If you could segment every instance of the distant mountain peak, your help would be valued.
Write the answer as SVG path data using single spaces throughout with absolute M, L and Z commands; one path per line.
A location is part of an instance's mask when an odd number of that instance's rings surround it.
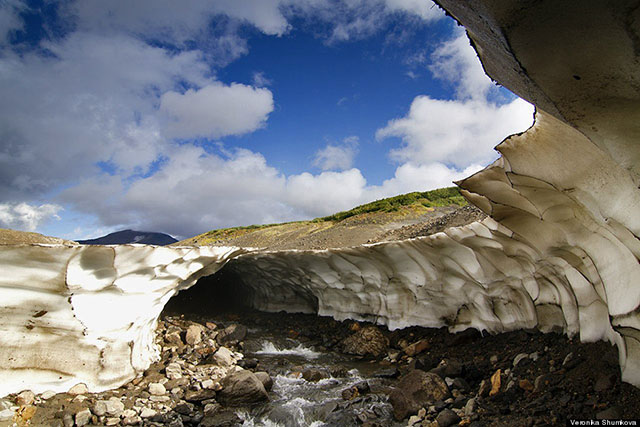
M 178 241 L 171 236 L 163 233 L 156 232 L 138 231 L 127 229 L 125 230 L 118 231 L 98 238 L 85 240 L 77 240 L 78 243 L 86 245 L 101 245 L 124 244 L 135 243 L 162 246 L 171 244 Z

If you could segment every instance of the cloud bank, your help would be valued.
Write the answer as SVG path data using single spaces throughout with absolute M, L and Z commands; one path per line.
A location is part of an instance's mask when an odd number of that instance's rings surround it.
M 442 19 L 443 13 L 429 2 L 413 0 L 303 0 L 246 0 L 177 2 L 144 0 L 133 3 L 123 1 L 63 3 L 58 14 L 70 23 L 61 36 L 43 38 L 34 49 L 6 42 L 23 27 L 20 2 L 0 3 L 0 38 L 0 83 L 4 94 L 0 101 L 0 226 L 32 231 L 69 210 L 91 216 L 100 229 L 130 227 L 162 231 L 182 238 L 219 227 L 283 221 L 322 216 L 382 197 L 445 186 L 476 171 L 493 158 L 491 148 L 510 133 L 523 130 L 531 123 L 532 107 L 520 100 L 497 100 L 492 82 L 485 76 L 463 32 L 440 45 L 427 61 L 430 73 L 457 88 L 455 100 L 441 100 L 422 95 L 414 99 L 406 115 L 381 123 L 375 138 L 389 146 L 389 159 L 397 164 L 394 176 L 375 186 L 354 166 L 365 145 L 354 136 L 322 147 L 308 163 L 321 171 L 285 175 L 261 153 L 243 148 L 204 149 L 200 139 L 213 140 L 250 133 L 269 125 L 269 116 L 277 107 L 277 98 L 264 74 L 253 74 L 253 85 L 220 81 L 215 72 L 249 51 L 243 28 L 282 38 L 291 31 L 294 18 L 320 23 L 317 36 L 332 44 L 375 35 L 395 14 L 424 23 Z

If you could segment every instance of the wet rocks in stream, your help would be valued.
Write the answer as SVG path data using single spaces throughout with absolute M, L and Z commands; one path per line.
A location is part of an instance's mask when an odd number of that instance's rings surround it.
M 158 324 L 157 343 L 161 349 L 161 358 L 142 375 L 119 389 L 90 394 L 83 383 L 76 385 L 65 393 L 46 392 L 38 395 L 27 390 L 0 399 L 0 425 L 69 426 L 101 425 L 180 426 L 214 426 L 259 425 L 264 418 L 281 425 L 307 425 L 317 420 L 331 426 L 390 426 L 511 425 L 524 426 L 565 424 L 565 419 L 640 418 L 640 390 L 620 380 L 616 349 L 605 342 L 583 344 L 562 335 L 525 331 L 483 336 L 475 330 L 452 335 L 444 329 L 409 328 L 390 332 L 386 328 L 365 323 L 343 322 L 316 316 L 247 312 L 242 317 L 229 315 L 220 321 L 166 316 Z M 249 340 L 263 342 L 255 335 L 265 333 L 282 337 L 292 347 L 305 346 L 294 364 L 247 348 Z M 317 390 L 318 400 L 296 394 L 299 390 Z M 304 405 L 315 405 L 301 416 Z

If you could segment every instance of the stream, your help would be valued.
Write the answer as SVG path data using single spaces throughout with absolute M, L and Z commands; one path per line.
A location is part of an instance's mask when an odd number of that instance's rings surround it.
M 248 329 L 243 345 L 244 363 L 258 363 L 259 370 L 269 372 L 273 381 L 269 402 L 249 409 L 236 412 L 246 426 L 343 426 L 360 425 L 368 421 L 376 421 L 377 425 L 399 426 L 406 424 L 394 422 L 391 406 L 386 399 L 391 382 L 390 377 L 397 375 L 395 370 L 379 362 L 359 360 L 353 356 L 335 352 L 304 337 L 293 338 L 282 333 L 281 327 L 274 329 L 272 324 L 259 317 L 240 320 Z M 215 323 L 228 324 L 228 319 L 206 319 Z M 343 398 L 343 391 L 350 389 L 358 392 L 349 391 L 347 399 Z

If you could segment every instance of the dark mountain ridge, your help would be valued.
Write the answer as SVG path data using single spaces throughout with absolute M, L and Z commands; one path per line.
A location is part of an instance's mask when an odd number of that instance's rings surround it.
M 78 243 L 86 245 L 102 245 L 123 244 L 136 243 L 162 246 L 171 244 L 178 241 L 169 235 L 163 233 L 142 231 L 137 231 L 128 229 L 126 230 L 118 231 L 98 238 L 86 240 L 77 240 Z

